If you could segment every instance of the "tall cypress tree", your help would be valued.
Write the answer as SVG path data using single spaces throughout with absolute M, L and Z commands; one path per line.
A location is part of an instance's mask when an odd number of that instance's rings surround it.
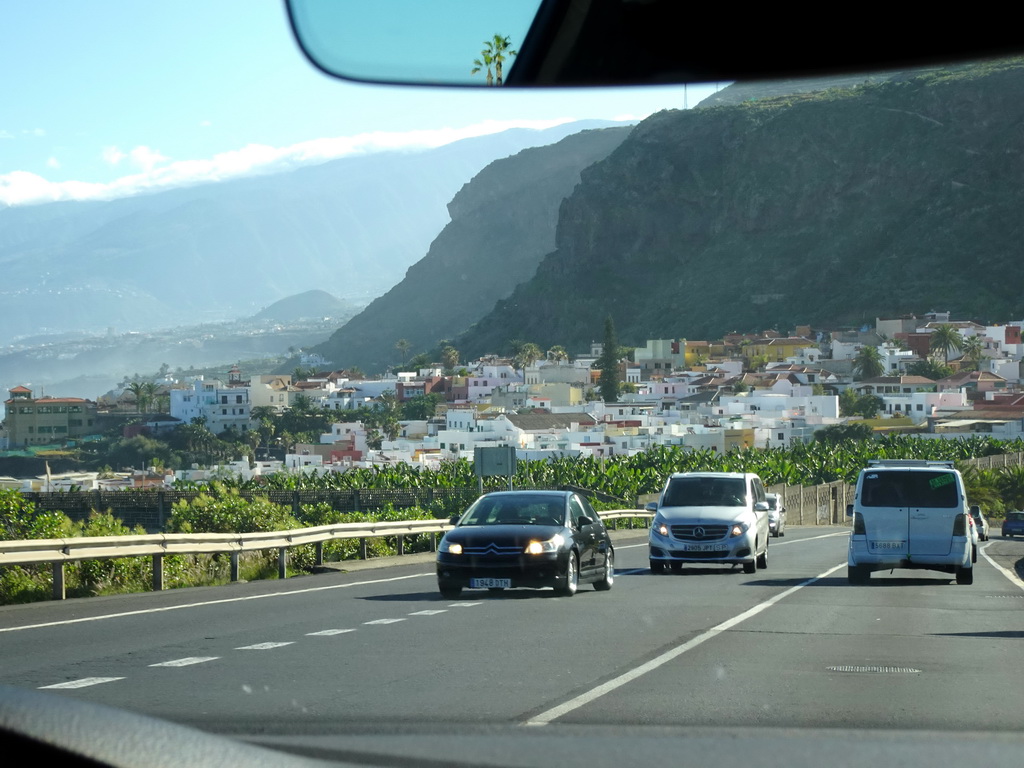
M 599 389 L 603 401 L 607 403 L 617 402 L 619 385 L 618 380 L 618 344 L 613 319 L 610 314 L 606 318 L 602 353 L 596 363 L 600 370 Z

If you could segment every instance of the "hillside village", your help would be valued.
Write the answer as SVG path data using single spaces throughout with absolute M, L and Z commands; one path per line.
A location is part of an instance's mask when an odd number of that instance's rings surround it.
M 31 490 L 168 486 L 177 480 L 205 481 L 227 472 L 247 478 L 277 472 L 344 472 L 351 468 L 404 464 L 435 469 L 439 462 L 472 458 L 477 447 L 513 446 L 521 460 L 584 455 L 598 458 L 634 454 L 662 444 L 723 452 L 744 448 L 781 448 L 813 440 L 818 431 L 859 422 L 876 433 L 898 431 L 939 439 L 981 433 L 1004 439 L 1018 439 L 1024 431 L 1024 394 L 1021 390 L 1024 321 L 990 326 L 950 319 L 948 312 L 879 320 L 872 329 L 831 331 L 799 327 L 788 337 L 772 331 L 748 335 L 732 334 L 718 340 L 653 339 L 618 360 L 616 399 L 600 397 L 601 342 L 573 357 L 559 347 L 511 358 L 488 356 L 463 365 L 454 360 L 370 379 L 342 370 L 320 371 L 326 360 L 307 357 L 308 370 L 292 375 L 247 376 L 235 365 L 223 380 L 178 379 L 165 370 L 163 378 L 128 384 L 98 399 L 37 397 L 27 386 L 10 389 L 0 447 L 9 453 L 72 445 L 87 439 L 119 416 L 124 437 L 147 435 L 157 438 L 190 428 L 234 439 L 249 449 L 214 466 L 112 468 L 118 471 L 3 479 L 5 485 Z M 318 441 L 291 442 L 267 430 L 268 420 L 294 409 L 333 416 Z M 394 419 L 388 427 L 364 416 L 390 409 L 396 414 L 410 402 L 426 403 L 431 410 L 414 419 Z

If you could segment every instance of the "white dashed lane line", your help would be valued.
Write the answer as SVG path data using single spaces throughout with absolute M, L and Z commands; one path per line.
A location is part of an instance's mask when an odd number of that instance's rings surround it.
M 483 603 L 473 602 L 461 602 L 449 604 L 449 607 L 475 607 L 480 605 Z
M 395 623 L 407 620 L 403 618 L 386 618 L 365 622 L 363 623 L 366 625 L 383 625 Z
M 286 642 L 265 642 L 236 648 L 235 650 L 268 650 L 293 644 L 295 641 L 288 641 Z
M 357 631 L 354 629 L 328 629 L 314 632 L 306 633 L 306 636 L 332 636 Z
M 147 666 L 154 667 L 181 667 L 204 663 L 216 660 L 221 657 L 187 657 L 153 664 Z
M 440 614 L 448 611 L 447 609 L 435 609 L 431 610 L 424 610 L 407 614 L 413 616 L 430 616 Z
M 104 683 L 112 682 L 124 679 L 123 677 L 91 677 L 45 686 L 38 688 L 42 690 L 49 689 L 76 689 L 83 688 Z

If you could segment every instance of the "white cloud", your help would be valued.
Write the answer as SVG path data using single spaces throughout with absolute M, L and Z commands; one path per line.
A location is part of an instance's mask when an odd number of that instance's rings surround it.
M 208 127 L 212 126 L 212 122 L 209 120 L 201 120 L 199 124 L 200 127 Z
M 0 139 L 13 139 L 14 135 L 9 132 L 5 130 L 0 130 Z
M 58 169 L 62 166 L 59 161 L 56 157 L 51 156 L 46 162 L 47 167 L 54 169 Z
M 345 156 L 392 150 L 414 150 L 438 147 L 462 139 L 491 134 L 518 127 L 540 130 L 571 121 L 577 118 L 561 118 L 545 120 L 521 121 L 487 121 L 460 128 L 447 128 L 401 132 L 371 132 L 354 136 L 314 139 L 285 147 L 251 144 L 239 149 L 221 153 L 207 159 L 172 161 L 158 151 L 142 144 L 126 153 L 114 145 L 102 149 L 102 160 L 115 166 L 127 159 L 141 172 L 124 176 L 108 183 L 78 182 L 51 182 L 30 172 L 16 171 L 0 176 L 0 204 L 17 205 L 63 200 L 110 199 L 128 196 L 141 192 L 218 181 L 242 176 L 280 171 L 303 165 L 313 164 Z
M 103 148 L 101 155 L 102 159 L 109 164 L 116 165 L 127 156 L 115 146 L 111 146 Z

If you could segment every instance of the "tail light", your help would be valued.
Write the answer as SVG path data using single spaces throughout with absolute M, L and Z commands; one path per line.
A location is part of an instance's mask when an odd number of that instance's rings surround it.
M 961 513 L 956 516 L 954 521 L 953 532 L 954 536 L 967 536 L 967 522 L 965 514 Z
M 866 535 L 866 530 L 863 515 L 856 511 L 853 516 L 853 535 Z

